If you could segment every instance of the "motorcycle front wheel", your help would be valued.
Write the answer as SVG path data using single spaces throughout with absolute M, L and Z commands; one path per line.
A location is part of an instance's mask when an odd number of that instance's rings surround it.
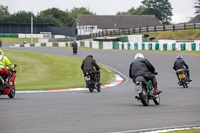
M 15 85 L 11 90 L 9 94 L 8 95 L 9 98 L 14 98 L 15 94 Z

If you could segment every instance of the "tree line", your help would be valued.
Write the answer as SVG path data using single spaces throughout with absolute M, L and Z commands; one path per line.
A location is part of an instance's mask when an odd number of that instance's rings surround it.
M 83 7 L 79 8 L 75 8 L 75 6 L 71 11 L 65 10 L 67 11 L 63 11 L 57 8 L 51 8 L 42 11 L 36 15 L 35 16 L 32 12 L 20 11 L 16 12 L 18 13 L 11 14 L 9 13 L 8 6 L 6 6 L 0 5 L 0 23 L 17 23 L 24 24 L 31 23 L 31 21 L 30 17 L 32 16 L 35 24 L 53 24 L 58 27 L 69 27 L 76 28 L 76 21 L 78 14 L 95 15 L 97 15 Z M 173 14 L 172 13 L 172 8 L 171 3 L 167 0 L 143 0 L 141 5 L 137 8 L 132 7 L 132 8 L 125 12 L 117 12 L 116 16 L 117 15 L 153 15 L 164 24 L 170 24 L 171 18 Z M 195 14 L 200 13 L 200 0 L 195 0 L 194 4 L 195 4 L 194 8 L 196 9 Z
M 32 12 L 20 11 L 16 12 L 18 13 L 11 14 L 9 13 L 8 8 L 7 6 L 0 5 L 0 23 L 16 23 L 25 24 L 29 24 L 31 23 L 31 19 L 29 18 L 33 17 L 33 23 L 36 24 L 52 24 L 58 27 L 71 27 L 76 28 L 76 19 L 78 14 L 82 14 L 95 15 L 95 14 L 89 11 L 85 8 L 81 7 L 82 8 L 74 8 L 70 11 L 66 10 L 67 11 L 63 11 L 57 8 L 51 8 L 42 11 L 36 15 L 35 16 Z

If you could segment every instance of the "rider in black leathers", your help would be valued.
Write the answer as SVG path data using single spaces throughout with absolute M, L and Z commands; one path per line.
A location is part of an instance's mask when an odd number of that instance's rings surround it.
M 188 66 L 182 58 L 182 57 L 183 56 L 179 55 L 178 54 L 177 59 L 174 63 L 173 69 L 176 71 L 179 69 L 184 69 L 185 73 L 186 72 L 188 77 L 187 81 L 189 82 L 193 81 L 190 79 L 189 67 Z M 178 73 L 176 73 L 177 75 L 177 77 L 180 83 L 180 80 L 178 76 Z
M 135 78 L 139 76 L 143 76 L 146 80 L 151 80 L 154 88 L 155 89 L 154 91 L 155 93 L 159 93 L 161 91 L 158 91 L 157 86 L 157 82 L 156 78 L 154 74 L 155 73 L 155 69 L 153 65 L 148 61 L 150 60 L 145 59 L 143 55 L 144 54 L 138 53 L 135 56 L 134 60 L 131 64 L 129 70 L 129 77 L 134 80 L 133 81 L 135 84 Z
M 78 48 L 78 45 L 75 40 L 73 44 L 72 42 L 73 52 L 73 54 L 76 54 L 75 51 L 77 52 Z
M 90 53 L 88 54 L 87 55 L 85 59 L 84 59 L 82 63 L 81 68 L 85 76 L 85 72 L 91 71 L 92 73 L 97 74 L 97 79 L 100 85 L 100 71 L 99 70 L 100 68 L 96 62 L 96 61 L 97 60 L 93 59 L 93 55 Z M 95 66 L 95 70 L 94 68 Z

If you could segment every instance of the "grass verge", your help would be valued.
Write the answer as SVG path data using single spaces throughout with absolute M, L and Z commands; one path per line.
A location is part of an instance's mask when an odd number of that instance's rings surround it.
M 83 74 L 80 67 L 81 66 L 82 60 L 77 58 L 57 55 L 42 53 L 32 52 L 28 52 L 15 50 L 3 49 L 5 53 L 6 56 L 10 59 L 12 63 L 16 63 L 18 65 L 16 69 L 17 69 L 16 79 L 15 83 L 16 87 L 16 90 L 43 90 L 60 89 L 64 89 L 81 87 L 85 87 L 85 83 L 84 79 Z M 102 67 L 101 72 L 101 83 L 106 84 L 112 81 L 114 76 L 114 72 L 110 70 L 109 72 L 107 68 L 100 66 Z
M 200 133 L 200 129 L 185 129 L 187 130 L 182 130 L 174 131 L 164 132 L 167 133 Z
M 2 42 L 2 44 L 8 44 L 19 43 L 23 43 L 25 40 L 28 44 L 29 43 L 31 42 L 31 38 L 0 38 L 0 39 Z M 33 43 L 37 43 L 38 39 L 37 38 L 33 38 Z

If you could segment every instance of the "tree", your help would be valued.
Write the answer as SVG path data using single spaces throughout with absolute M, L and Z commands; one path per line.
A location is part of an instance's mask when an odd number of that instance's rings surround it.
M 80 8 L 73 8 L 71 11 L 71 15 L 73 16 L 72 21 L 72 25 L 73 23 L 72 27 L 75 28 L 77 27 L 77 16 L 80 14 L 94 15 L 96 14 L 91 12 L 90 11 L 83 7 Z
M 11 16 L 5 19 L 4 18 L 4 22 L 13 23 L 22 23 L 26 24 L 27 23 L 31 23 L 31 16 L 33 16 L 35 18 L 34 14 L 30 12 L 22 11 L 20 11 L 16 13 L 9 15 Z
M 135 7 L 133 7 L 126 12 L 118 12 L 117 15 L 142 15 L 143 12 L 145 8 L 143 7 L 145 6 L 140 6 L 136 9 L 133 8 Z
M 196 9 L 195 14 L 199 14 L 200 12 L 200 0 L 197 0 L 193 3 L 195 4 L 194 8 Z
M 171 16 L 173 15 L 172 12 L 172 7 L 170 2 L 168 1 L 170 0 L 143 0 L 142 2 L 145 9 L 144 10 L 142 14 L 147 15 L 156 15 L 154 16 L 164 24 L 169 24 L 171 20 Z
M 50 9 L 46 9 L 48 10 L 41 11 L 40 16 L 41 18 L 45 18 L 47 17 L 56 19 L 58 23 L 59 22 L 60 24 L 59 25 L 63 27 L 71 27 L 72 25 L 72 17 L 70 13 L 69 12 L 65 12 L 61 10 L 60 10 L 57 8 L 52 8 Z
M 8 9 L 8 6 L 6 6 L 0 5 L 0 21 L 2 21 L 6 18 L 10 16 Z

